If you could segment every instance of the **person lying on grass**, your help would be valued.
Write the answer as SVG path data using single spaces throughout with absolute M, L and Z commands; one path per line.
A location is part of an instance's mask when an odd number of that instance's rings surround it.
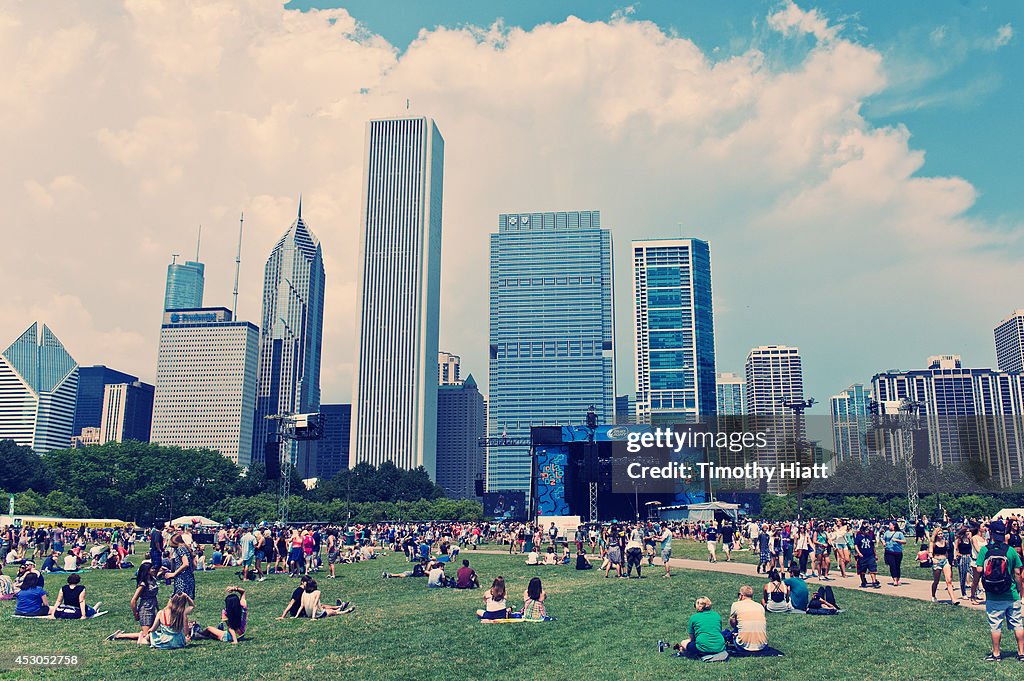
M 540 578 L 534 577 L 530 581 L 523 595 L 524 601 L 524 605 L 520 613 L 525 620 L 544 620 L 546 616 L 546 611 L 545 604 L 546 594 L 543 590 Z
M 226 590 L 225 604 L 222 614 L 222 623 L 217 627 L 207 627 L 203 632 L 205 636 L 229 643 L 236 644 L 244 637 L 248 610 L 244 588 L 237 586 L 229 586 Z
M 694 606 L 696 611 L 690 618 L 687 626 L 688 630 L 688 638 L 673 647 L 688 657 L 697 659 L 709 655 L 716 655 L 726 650 L 726 642 L 722 632 L 722 622 L 721 617 L 718 613 L 711 610 L 712 603 L 710 599 L 702 596 L 696 599 Z
M 410 570 L 398 573 L 394 573 L 382 572 L 382 578 L 397 578 L 420 577 L 427 576 L 427 561 L 422 561 L 418 563 Z
M 125 633 L 119 630 L 112 635 L 111 639 L 135 640 L 140 645 L 149 645 L 149 635 L 155 623 L 157 613 L 160 609 L 158 603 L 159 579 L 163 577 L 166 571 L 162 566 L 155 565 L 151 560 L 143 560 L 136 574 L 136 589 L 129 604 L 135 619 L 140 625 L 140 631 L 136 633 Z
M 304 586 L 304 592 L 301 598 L 302 609 L 305 614 L 312 619 L 316 619 L 344 614 L 352 612 L 355 608 L 348 602 L 341 602 L 340 598 L 334 606 L 326 605 L 321 602 L 321 593 L 315 580 L 310 579 Z
M 509 612 L 509 608 L 506 599 L 506 589 L 505 582 L 502 576 L 497 576 L 493 582 L 491 587 L 484 595 L 484 609 L 476 611 L 477 617 L 483 620 L 488 620 L 507 619 Z

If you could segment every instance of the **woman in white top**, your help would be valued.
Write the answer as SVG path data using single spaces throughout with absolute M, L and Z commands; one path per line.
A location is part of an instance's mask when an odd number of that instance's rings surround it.
M 316 619 L 348 613 L 354 611 L 354 606 L 347 602 L 341 603 L 337 605 L 326 605 L 321 602 L 321 593 L 318 588 L 316 581 L 310 580 L 305 584 L 304 591 L 301 597 L 301 607 L 304 614 L 312 619 Z

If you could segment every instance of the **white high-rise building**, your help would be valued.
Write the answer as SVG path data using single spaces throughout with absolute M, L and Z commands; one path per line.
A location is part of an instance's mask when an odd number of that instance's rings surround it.
M 265 455 L 274 450 L 279 458 L 288 456 L 302 479 L 316 477 L 316 442 L 283 441 L 275 445 L 278 421 L 265 418 L 273 415 L 317 413 L 320 408 L 320 380 L 325 278 L 322 251 L 319 241 L 302 218 L 300 198 L 297 217 L 275 245 L 265 265 L 263 300 L 262 331 L 260 342 L 258 383 L 252 460 L 258 462 L 264 461 Z
M 78 381 L 78 365 L 47 326 L 34 323 L 0 355 L 0 439 L 11 439 L 20 445 L 30 447 L 39 454 L 71 446 L 72 429 L 74 420 Z
M 746 414 L 745 403 L 745 385 L 744 378 L 734 373 L 725 372 L 716 374 L 716 383 L 717 413 L 720 416 L 739 416 Z
M 785 405 L 786 401 L 803 400 L 803 386 L 802 363 L 798 348 L 776 345 L 754 347 L 749 351 L 746 361 L 746 404 L 748 413 L 754 415 L 779 415 L 793 413 Z
M 447 352 L 442 351 L 438 353 L 438 385 L 461 385 L 460 374 L 460 367 L 461 357 Z
M 994 336 L 998 371 L 1024 373 L 1024 310 L 1018 309 L 1001 321 L 994 329 Z
M 225 308 L 165 311 L 161 333 L 154 401 L 151 442 L 187 448 L 207 448 L 215 450 L 242 466 L 249 466 L 252 448 L 257 372 L 259 331 L 252 323 L 232 320 L 232 312 Z
M 420 117 L 368 121 L 366 128 L 360 238 L 360 296 L 352 419 L 351 467 L 364 461 L 376 465 L 390 460 L 403 470 L 422 466 L 435 478 L 437 411 L 438 341 L 444 141 L 432 119 Z

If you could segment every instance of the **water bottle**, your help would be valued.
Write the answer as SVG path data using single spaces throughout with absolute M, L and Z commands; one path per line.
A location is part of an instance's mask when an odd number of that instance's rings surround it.
M 658 644 L 659 653 L 663 653 L 665 651 L 666 645 L 664 641 L 659 639 Z

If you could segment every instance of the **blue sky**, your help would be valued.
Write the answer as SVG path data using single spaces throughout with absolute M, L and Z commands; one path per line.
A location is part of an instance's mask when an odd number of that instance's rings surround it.
M 972 211 L 993 221 L 1024 219 L 1024 207 L 1019 200 L 1024 159 L 1024 67 L 1024 42 L 1018 36 L 997 51 L 983 47 L 1001 27 L 1010 23 L 1016 37 L 1024 28 L 1024 1 L 924 0 L 899 2 L 822 0 L 800 6 L 819 9 L 831 22 L 844 24 L 844 34 L 887 55 L 892 77 L 903 83 L 875 100 L 869 100 L 863 115 L 876 125 L 906 124 L 912 135 L 912 146 L 927 150 L 923 174 L 965 176 L 982 195 Z M 764 29 L 765 17 L 783 3 L 760 1 L 681 2 L 649 0 L 629 3 L 595 0 L 584 2 L 525 0 L 497 2 L 493 0 L 346 0 L 292 0 L 287 7 L 296 9 L 344 7 L 353 17 L 403 51 L 424 28 L 473 26 L 488 27 L 496 21 L 528 29 L 544 23 L 557 23 L 572 15 L 588 21 L 603 21 L 626 11 L 633 20 L 650 21 L 666 30 L 692 40 L 707 53 L 729 57 L 755 45 L 771 53 L 775 46 Z M 786 58 L 781 47 L 775 57 Z

